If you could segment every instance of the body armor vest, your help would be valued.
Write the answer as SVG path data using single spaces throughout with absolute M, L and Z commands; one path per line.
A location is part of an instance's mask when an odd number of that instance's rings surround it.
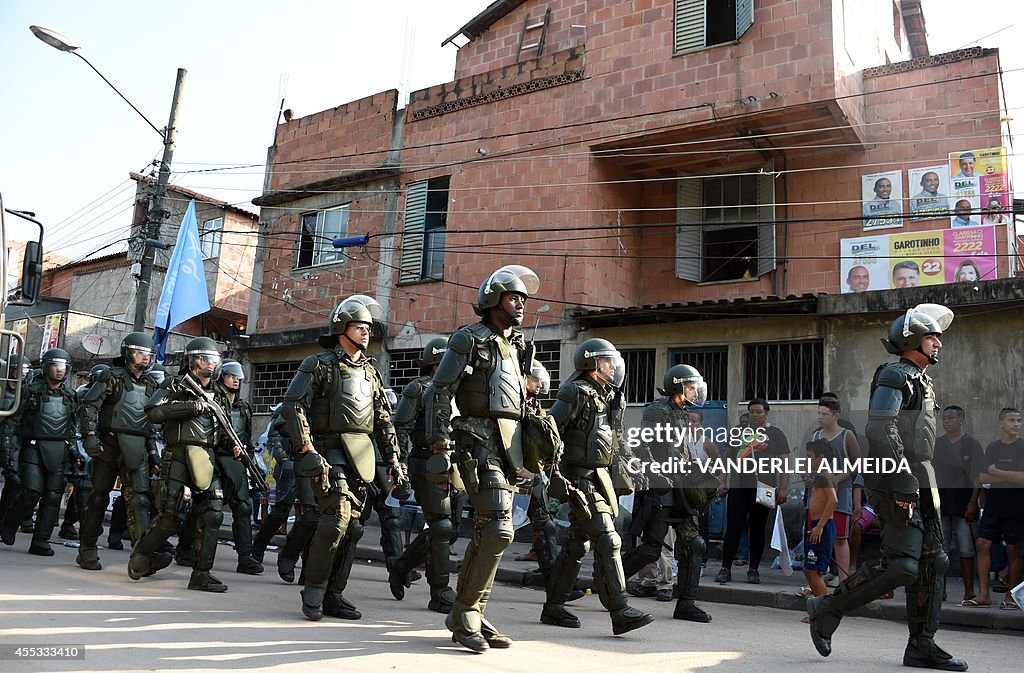
M 934 391 L 930 377 L 923 371 L 908 362 L 901 361 L 885 365 L 877 370 L 871 388 L 873 395 L 880 374 L 885 367 L 894 367 L 900 369 L 906 376 L 906 383 L 903 388 L 904 399 L 903 404 L 896 418 L 896 426 L 904 451 L 904 455 L 913 473 L 918 479 L 921 490 L 937 486 L 931 463 L 934 453 L 936 433 L 936 412 Z M 888 449 L 886 447 L 881 453 L 871 450 L 874 456 L 889 456 Z
M 337 435 L 341 433 L 358 433 L 370 435 L 373 431 L 375 418 L 373 402 L 375 373 L 373 366 L 368 360 L 365 364 L 351 365 L 340 361 L 332 354 L 327 366 L 329 379 L 323 395 L 313 401 L 309 415 L 310 431 L 315 435 Z
M 416 415 L 413 428 L 410 434 L 410 438 L 412 442 L 412 452 L 426 453 L 428 458 L 431 453 L 427 447 L 425 407 L 422 393 L 416 402 Z M 426 375 L 417 378 L 416 382 L 420 383 L 423 391 L 431 384 L 432 376 Z
M 247 418 L 242 407 L 238 405 L 233 405 L 228 416 L 232 427 L 238 436 L 247 446 L 252 445 L 248 436 Z
M 501 418 L 517 420 L 522 419 L 525 400 L 525 382 L 520 366 L 518 349 L 481 322 L 465 328 L 474 337 L 475 346 L 468 374 L 461 380 L 456 395 L 456 403 L 462 415 L 473 417 Z
M 606 467 L 611 466 L 615 441 L 615 434 L 611 424 L 610 404 L 608 399 L 592 385 L 581 380 L 577 385 L 580 397 L 581 412 L 568 423 L 562 438 L 565 446 L 564 461 L 570 466 L 588 468 Z
M 119 398 L 115 403 L 102 406 L 99 426 L 101 430 L 108 430 L 115 433 L 123 433 L 142 436 L 149 436 L 150 426 L 144 407 L 149 395 L 146 384 L 134 381 L 130 375 L 121 375 L 120 373 L 116 376 L 120 383 L 121 390 Z
M 656 422 L 664 428 L 668 427 L 681 429 L 685 432 L 688 425 L 688 409 L 679 410 L 666 396 L 650 404 L 654 411 L 649 416 L 658 418 Z M 690 459 L 688 448 L 685 444 L 677 446 L 674 441 L 669 440 L 661 442 L 652 442 L 648 444 L 653 460 L 660 463 L 675 458 Z M 645 422 L 648 416 L 645 411 Z
M 31 425 L 32 429 L 31 439 L 40 440 L 67 440 L 73 435 L 73 409 L 66 395 L 62 394 L 60 390 L 51 392 L 48 388 L 39 393 L 39 406 Z

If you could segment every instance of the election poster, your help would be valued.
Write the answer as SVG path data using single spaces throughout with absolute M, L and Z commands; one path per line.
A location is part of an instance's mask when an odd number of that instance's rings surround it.
M 945 165 L 908 169 L 908 190 L 913 195 L 909 197 L 909 208 L 911 219 L 918 220 L 944 218 L 949 216 L 949 208 L 950 178 Z
M 996 232 L 994 225 L 967 228 L 943 229 L 913 233 L 883 234 L 845 239 L 841 239 L 841 293 L 848 293 L 993 279 L 997 277 Z
M 949 153 L 949 171 L 952 187 L 950 203 L 951 228 L 998 224 L 1008 224 L 1009 219 L 1006 213 L 1010 212 L 1009 172 L 1006 147 L 991 148 Z
M 39 357 L 41 358 L 46 351 L 58 347 L 62 317 L 62 313 L 46 315 L 42 337 Z
M 902 172 L 897 170 L 870 174 L 862 175 L 862 197 L 863 227 L 865 231 L 903 227 L 903 191 Z

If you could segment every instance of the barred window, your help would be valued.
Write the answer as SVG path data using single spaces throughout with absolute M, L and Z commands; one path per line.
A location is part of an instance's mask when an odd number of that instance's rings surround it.
M 419 359 L 422 354 L 422 349 L 405 349 L 389 351 L 389 385 L 398 395 L 406 385 L 419 375 Z
M 669 349 L 669 367 L 681 364 L 692 366 L 700 372 L 708 386 L 708 400 L 728 400 L 728 346 L 717 346 L 713 347 Z
M 811 401 L 820 399 L 824 384 L 824 348 L 822 340 L 808 342 L 744 344 L 744 399 L 762 398 L 771 401 Z
M 550 408 L 555 399 L 557 391 L 561 383 L 559 370 L 561 350 L 561 342 L 557 340 L 537 341 L 535 359 L 547 368 L 551 378 L 549 394 L 540 398 L 541 403 L 544 408 Z
M 254 413 L 269 413 L 272 406 L 282 401 L 288 386 L 298 368 L 300 361 L 256 364 L 253 369 L 253 383 L 251 395 L 251 402 Z
M 645 349 L 643 350 L 626 350 L 621 352 L 625 362 L 626 375 L 625 380 L 625 393 L 627 404 L 648 404 L 654 401 L 654 396 L 656 383 L 655 370 L 655 349 Z

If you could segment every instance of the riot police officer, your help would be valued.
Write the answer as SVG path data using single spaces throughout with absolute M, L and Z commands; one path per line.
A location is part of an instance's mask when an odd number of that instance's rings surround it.
M 448 340 L 447 349 L 425 395 L 427 441 L 432 451 L 445 456 L 454 444 L 458 469 L 474 511 L 474 537 L 470 540 L 460 572 L 455 601 L 445 621 L 454 641 L 478 653 L 493 647 L 506 648 L 513 643 L 484 616 L 487 600 L 503 551 L 513 542 L 512 499 L 517 472 L 524 464 L 521 423 L 525 405 L 525 341 L 520 330 L 528 297 L 536 293 L 540 281 L 534 272 L 524 266 L 510 265 L 496 270 L 481 284 L 473 311 L 483 319 L 478 323 L 461 327 Z M 451 420 L 453 397 L 462 415 Z M 430 469 L 440 480 L 447 470 L 443 468 Z
M 399 443 L 409 468 L 409 473 L 417 503 L 423 510 L 426 527 L 389 568 L 389 582 L 392 593 L 397 600 L 402 600 L 409 585 L 409 571 L 425 563 L 430 594 L 428 608 L 436 612 L 449 613 L 456 596 L 449 586 L 449 545 L 457 538 L 458 522 L 453 519 L 453 495 L 458 496 L 451 483 L 446 465 L 442 474 L 434 476 L 427 467 L 433 453 L 428 446 L 423 394 L 429 386 L 447 348 L 447 340 L 439 337 L 431 340 L 424 347 L 419 361 L 420 375 L 404 387 L 395 415 L 395 425 Z
M 906 459 L 910 472 L 865 474 L 865 490 L 881 525 L 882 558 L 874 563 L 862 565 L 830 596 L 807 599 L 811 638 L 822 657 L 831 654 L 831 639 L 843 616 L 897 587 L 906 586 L 909 638 L 902 661 L 906 666 L 954 671 L 967 671 L 967 662 L 953 657 L 935 643 L 948 561 L 943 545 L 937 486 L 931 460 L 934 450 L 937 408 L 932 382 L 925 370 L 939 361 L 940 339 L 953 320 L 953 311 L 939 304 L 922 304 L 908 310 L 891 324 L 882 345 L 900 360 L 879 366 L 872 380 L 868 422 L 865 429 L 871 458 Z
M 13 504 L 18 493 L 21 489 L 21 482 L 18 472 L 18 465 L 20 453 L 20 443 L 12 416 L 0 419 L 0 468 L 4 476 L 4 485 L 0 497 L 0 518 L 1 520 Z M 15 402 L 15 388 L 17 378 L 26 379 L 31 369 L 27 361 L 20 355 L 16 353 L 11 355 L 3 368 L 6 378 L 0 403 L 0 408 L 5 411 L 13 409 Z
M 620 554 L 621 542 L 613 524 L 618 511 L 618 501 L 609 471 L 621 448 L 621 416 L 624 404 L 621 388 L 625 375 L 624 361 L 614 346 L 605 339 L 591 338 L 579 345 L 574 356 L 575 371 L 570 379 L 558 389 L 557 399 L 550 412 L 557 424 L 565 448 L 559 467 L 562 480 L 552 484 L 564 486 L 566 492 L 559 495 L 559 500 L 568 500 L 570 507 L 569 535 L 556 560 L 547 589 L 547 598 L 541 614 L 541 623 L 579 629 L 581 621 L 564 607 L 578 575 L 582 560 L 592 544 L 594 549 L 594 579 L 602 604 L 610 613 L 614 634 L 618 635 L 645 626 L 654 620 L 653 616 L 629 606 Z
M 287 433 L 284 429 L 285 422 L 280 413 L 280 402 L 271 408 L 272 413 L 267 430 L 266 449 L 275 459 L 275 503 L 268 513 L 258 532 L 253 538 L 253 558 L 261 564 L 264 560 L 265 552 L 273 537 L 281 527 L 287 523 L 295 501 L 294 476 L 294 466 L 291 456 L 292 452 Z
M 150 575 L 170 564 L 173 555 L 160 550 L 169 537 L 177 533 L 191 506 L 196 511 L 199 524 L 198 543 L 188 589 L 220 593 L 227 590 L 227 586 L 211 574 L 216 552 L 219 529 L 223 518 L 223 493 L 215 453 L 222 444 L 228 444 L 226 434 L 215 418 L 212 405 L 218 404 L 226 410 L 227 402 L 214 386 L 222 359 L 214 341 L 207 337 L 195 337 L 186 344 L 183 365 L 178 375 L 164 382 L 147 402 L 145 408 L 150 423 L 162 424 L 166 448 L 161 468 L 161 483 L 158 489 L 158 513 L 149 528 L 135 544 L 128 565 L 128 574 L 134 581 Z M 236 458 L 243 449 L 233 445 L 232 453 Z
M 702 566 L 702 559 L 707 544 L 700 534 L 697 516 L 708 507 L 718 488 L 718 481 L 713 476 L 701 474 L 692 460 L 687 444 L 680 445 L 667 437 L 686 437 L 690 408 L 703 406 L 707 396 L 707 387 L 700 372 L 691 366 L 680 364 L 672 367 L 666 372 L 660 392 L 662 397 L 645 408 L 641 427 L 653 431 L 639 435 L 662 439 L 642 444 L 641 453 L 648 463 L 665 463 L 675 459 L 681 470 L 673 474 L 645 474 L 649 488 L 636 496 L 630 533 L 641 539 L 641 543 L 622 558 L 624 577 L 629 578 L 646 565 L 658 559 L 670 526 L 675 529 L 679 543 L 676 586 L 678 598 L 673 618 L 707 624 L 712 617 L 694 604 Z M 671 427 L 676 434 L 669 435 L 663 431 Z M 691 472 L 681 472 L 684 463 Z
M 103 517 L 109 503 L 109 495 L 119 474 L 126 506 L 128 528 L 132 539 L 137 541 L 149 526 L 153 494 L 150 485 L 151 470 L 159 461 L 153 428 L 146 415 L 145 404 L 159 384 L 149 374 L 154 352 L 153 339 L 145 333 L 135 332 L 125 335 L 113 367 L 94 366 L 93 380 L 84 395 L 80 412 L 84 447 L 92 459 L 91 464 L 93 487 L 82 521 L 81 542 L 76 561 L 82 569 L 101 570 L 97 542 L 102 530 Z
M 69 371 L 70 357 L 64 349 L 50 349 L 43 354 L 41 361 L 41 374 L 23 392 L 20 405 L 11 420 L 15 432 L 22 442 L 19 467 L 22 489 L 0 525 L 0 537 L 5 544 L 13 545 L 21 521 L 31 514 L 36 505 L 40 504 L 29 553 L 42 556 L 50 556 L 54 553 L 48 541 L 57 521 L 63 491 L 65 466 L 70 457 L 71 442 L 75 441 L 77 405 L 74 393 L 65 383 Z
M 341 302 L 330 315 L 328 333 L 319 338 L 319 345 L 330 350 L 304 358 L 287 391 L 280 411 L 287 422 L 288 434 L 301 456 L 297 463 L 296 474 L 312 478 L 320 515 L 304 568 L 305 586 L 302 592 L 302 612 L 308 619 L 319 620 L 325 614 L 346 619 L 360 619 L 361 613 L 341 595 L 347 583 L 354 548 L 350 554 L 338 549 L 343 538 L 349 534 L 347 545 L 360 534 L 358 519 L 366 498 L 366 486 L 375 476 L 375 440 L 384 459 L 391 466 L 398 467 L 398 449 L 382 381 L 372 358 L 365 355 L 374 321 L 382 316 L 382 309 L 376 301 L 366 295 L 354 295 Z
M 238 561 L 236 572 L 254 575 L 263 573 L 263 566 L 253 557 L 252 508 L 248 476 L 242 463 L 235 459 L 229 448 L 223 445 L 217 449 L 217 460 L 226 499 L 232 513 L 232 529 Z M 252 452 L 252 409 L 248 402 L 240 398 L 240 383 L 246 378 L 241 363 L 226 358 L 221 365 L 218 387 L 227 403 L 228 417 L 236 433 L 244 444 L 243 449 Z

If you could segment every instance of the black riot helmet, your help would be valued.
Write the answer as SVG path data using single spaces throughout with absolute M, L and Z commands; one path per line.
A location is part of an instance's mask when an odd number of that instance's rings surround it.
M 578 346 L 574 358 L 575 371 L 572 379 L 578 379 L 584 372 L 596 370 L 600 379 L 606 384 L 617 388 L 621 386 L 625 377 L 625 365 L 622 356 L 612 343 L 602 338 L 593 338 L 585 341 Z
M 506 265 L 492 273 L 480 286 L 477 301 L 474 305 L 474 312 L 480 316 L 485 316 L 488 310 L 499 306 L 501 295 L 508 292 L 516 293 L 527 299 L 538 291 L 540 283 L 536 274 L 529 268 L 519 265 Z M 519 320 L 513 320 L 513 324 L 518 324 Z
M 241 381 L 245 379 L 245 376 L 243 368 L 240 362 L 232 359 L 225 359 L 221 365 L 220 378 L 223 378 L 225 374 L 233 375 Z
M 130 356 L 133 352 L 149 356 L 150 360 L 141 370 L 147 370 L 152 360 L 155 348 L 153 339 L 147 334 L 143 332 L 133 332 L 126 335 L 122 341 L 120 348 L 120 357 L 114 360 L 114 365 L 123 367 L 131 364 L 133 360 Z
M 94 383 L 99 375 L 103 372 L 110 369 L 110 365 L 104 364 L 95 364 L 90 370 L 88 380 L 90 384 Z
M 214 379 L 218 378 L 222 357 L 215 341 L 208 337 L 197 337 L 190 340 L 186 345 L 184 353 L 184 372 L 190 371 L 198 365 L 207 371 L 209 376 Z
M 155 363 L 151 368 L 149 372 L 150 376 L 159 384 L 162 384 L 166 376 L 166 370 L 164 365 L 160 363 Z
M 350 323 L 355 322 L 365 323 L 372 326 L 373 322 L 380 319 L 383 314 L 382 308 L 376 300 L 366 295 L 354 295 L 342 301 L 332 312 L 328 324 L 328 332 L 318 338 L 318 343 L 325 348 L 332 349 L 338 345 L 338 336 L 343 334 Z
M 694 367 L 683 364 L 672 366 L 666 373 L 663 380 L 663 388 L 658 389 L 660 394 L 669 397 L 679 393 L 683 393 L 687 403 L 696 406 L 703 406 L 707 398 L 707 385 L 699 371 Z M 688 383 L 694 395 L 694 399 L 689 399 L 687 392 Z
M 447 349 L 447 340 L 442 337 L 438 337 L 429 341 L 424 347 L 420 358 L 418 364 L 421 369 L 427 369 L 440 363 Z
M 921 347 L 922 339 L 929 334 L 940 335 L 949 328 L 954 316 L 949 308 L 939 304 L 920 304 L 910 309 L 903 315 L 899 317 L 890 325 L 887 336 L 882 342 L 887 352 L 897 355 L 909 350 L 917 350 L 922 352 Z M 938 353 L 926 354 L 931 364 L 938 364 Z
M 64 381 L 68 376 L 70 372 L 70 365 L 71 359 L 69 353 L 63 349 L 57 348 L 45 351 L 41 359 L 40 369 L 44 376 L 55 383 Z M 63 376 L 57 377 L 56 374 L 60 367 L 64 368 Z

